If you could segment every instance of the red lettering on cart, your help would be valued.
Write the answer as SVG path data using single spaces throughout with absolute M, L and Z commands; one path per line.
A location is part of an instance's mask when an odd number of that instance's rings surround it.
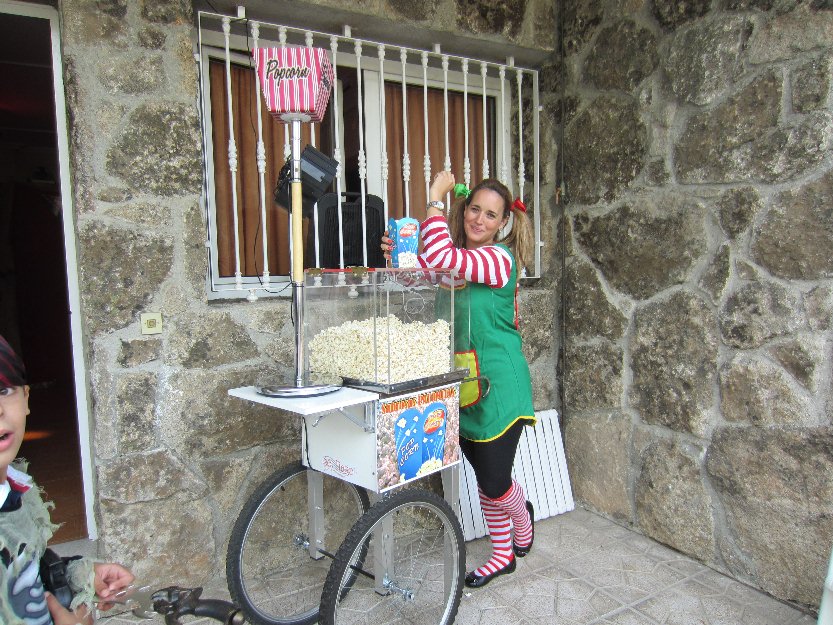
M 344 464 L 338 460 L 329 456 L 323 456 L 322 463 L 324 467 L 342 475 L 347 476 L 353 475 L 355 473 L 355 469 Z
M 430 434 L 438 430 L 443 424 L 445 420 L 445 410 L 438 408 L 430 413 L 426 418 L 424 426 L 424 431 L 426 434 Z
M 417 400 L 413 397 L 409 397 L 404 399 L 387 402 L 381 405 L 381 414 L 388 414 L 394 412 L 398 412 L 413 407 L 417 405 Z
M 287 66 L 281 67 L 277 59 L 269 59 L 266 65 L 266 79 L 272 77 L 276 80 L 307 78 L 310 73 L 310 67 L 305 67 Z
M 420 405 L 424 405 L 436 401 L 443 401 L 452 397 L 455 395 L 455 390 L 453 387 L 421 393 L 418 399 Z

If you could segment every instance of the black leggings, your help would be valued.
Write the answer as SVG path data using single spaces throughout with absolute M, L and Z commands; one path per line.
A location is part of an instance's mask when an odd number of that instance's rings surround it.
M 460 447 L 465 457 L 473 467 L 479 487 L 487 497 L 495 499 L 505 494 L 511 486 L 512 482 L 511 472 L 517 448 L 524 422 L 519 420 L 498 438 L 487 442 L 478 442 L 460 437 Z

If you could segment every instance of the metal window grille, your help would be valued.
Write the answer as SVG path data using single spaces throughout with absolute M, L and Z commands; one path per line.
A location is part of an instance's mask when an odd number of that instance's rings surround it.
M 265 146 L 260 93 L 253 98 L 257 110 L 246 120 L 256 132 L 257 141 L 247 152 L 236 144 L 234 111 L 240 109 L 232 73 L 242 67 L 254 72 L 249 51 L 258 46 L 302 45 L 328 48 L 336 73 L 336 90 L 330 102 L 330 127 L 323 129 L 309 123 L 305 132 L 314 146 L 327 130 L 329 154 L 340 163 L 334 183 L 335 202 L 330 199 L 326 213 L 316 208 L 305 222 L 310 245 L 306 252 L 307 266 L 320 266 L 324 257 L 337 257 L 339 267 L 355 263 L 360 248 L 362 264 L 368 266 L 368 257 L 378 246 L 377 229 L 368 223 L 368 214 L 386 222 L 389 213 L 388 180 L 391 169 L 387 149 L 391 116 L 397 116 L 402 152 L 400 168 L 404 215 L 412 214 L 414 187 L 424 182 L 426 195 L 432 173 L 444 168 L 462 170 L 464 183 L 471 184 L 473 171 L 498 178 L 529 207 L 535 234 L 534 262 L 524 277 L 539 277 L 541 265 L 541 204 L 540 191 L 538 70 L 516 67 L 511 58 L 504 62 L 455 56 L 439 49 L 425 50 L 353 38 L 348 27 L 339 35 L 204 12 L 198 13 L 198 56 L 200 68 L 205 176 L 204 198 L 208 220 L 208 247 L 210 254 L 208 285 L 210 298 L 257 297 L 281 292 L 290 279 L 270 262 L 270 247 L 291 247 L 288 235 L 281 241 L 268 231 L 267 211 L 272 209 L 272 192 L 275 182 L 266 178 L 269 165 Z M 463 163 L 452 162 L 449 122 L 449 94 L 462 94 L 463 128 L 452 129 L 464 139 Z M 241 223 L 246 213 L 257 220 L 256 272 L 242 270 Z M 240 165 L 257 166 L 258 180 L 257 207 L 241 205 Z M 357 164 L 358 184 L 349 189 L 342 163 L 346 132 L 358 134 L 347 138 L 358 144 Z M 428 90 L 443 91 L 443 133 L 429 132 Z M 357 110 L 345 111 L 339 71 L 348 68 L 356 74 Z M 228 141 L 226 154 L 214 153 L 212 111 L 215 120 L 224 119 Z M 226 98 L 217 97 L 209 77 L 211 60 L 224 66 Z M 399 85 L 402 91 L 401 105 L 395 111 L 387 109 L 384 83 Z M 482 132 L 483 162 L 473 163 L 469 153 L 470 132 Z M 408 136 L 408 117 L 421 114 L 425 120 L 422 136 Z M 408 152 L 420 141 L 423 147 L 422 179 Z M 219 203 L 214 185 L 220 175 L 229 179 L 230 193 Z M 218 258 L 221 247 L 232 257 L 233 270 L 220 271 Z M 421 112 L 405 91 L 421 88 L 423 95 Z M 230 214 L 230 228 L 218 229 L 218 213 Z M 471 123 L 475 108 L 482 107 L 480 130 Z M 284 160 L 290 151 L 286 132 L 283 154 L 270 156 Z M 439 148 L 443 162 L 431 162 L 429 154 Z M 322 236 L 330 241 L 328 249 L 321 249 Z M 217 101 L 226 109 L 218 118 Z M 531 154 L 533 163 L 525 162 L 525 154 Z M 532 150 L 525 150 L 524 141 L 530 142 Z M 362 224 L 354 223 L 357 211 Z M 355 233 L 362 236 L 357 247 Z

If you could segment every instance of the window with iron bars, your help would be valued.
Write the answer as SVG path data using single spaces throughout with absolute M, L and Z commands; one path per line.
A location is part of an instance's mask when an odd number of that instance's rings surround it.
M 273 199 L 279 173 L 289 155 L 289 127 L 268 114 L 257 85 L 251 48 L 303 44 L 327 49 L 337 77 L 324 121 L 302 125 L 302 145 L 311 145 L 340 163 L 330 192 L 304 213 L 304 267 L 384 266 L 378 242 L 389 217 L 424 217 L 428 186 L 433 174 L 446 168 L 471 187 L 486 176 L 498 178 L 529 206 L 536 238 L 534 266 L 525 268 L 525 277 L 539 276 L 541 239 L 538 146 L 538 71 L 488 61 L 358 39 L 201 12 L 198 17 L 203 134 L 205 161 L 205 200 L 208 222 L 209 275 L 207 287 L 210 298 L 240 298 L 288 293 L 291 247 L 288 210 Z M 529 127 L 523 127 L 524 110 L 531 111 Z M 533 163 L 524 162 L 524 154 L 531 154 Z

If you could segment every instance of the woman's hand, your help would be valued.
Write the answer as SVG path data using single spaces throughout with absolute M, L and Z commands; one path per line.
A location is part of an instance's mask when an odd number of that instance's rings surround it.
M 127 568 L 115 563 L 96 563 L 94 566 L 95 575 L 94 582 L 94 586 L 97 596 L 102 599 L 106 599 L 114 595 L 128 586 L 134 581 L 135 577 Z M 103 603 L 99 603 L 99 609 L 104 610 L 110 609 L 113 604 Z
M 79 606 L 74 612 L 67 609 L 61 605 L 56 597 L 47 591 L 45 597 L 50 614 L 54 625 L 93 625 L 93 615 L 91 610 L 85 605 Z
M 445 201 L 446 195 L 453 190 L 455 183 L 455 176 L 449 171 L 440 171 L 435 176 L 429 190 L 429 201 Z
M 388 231 L 385 230 L 381 239 L 381 248 L 383 252 L 383 255 L 389 266 L 391 259 L 391 251 L 393 250 L 393 246 L 394 242 L 388 235 Z

